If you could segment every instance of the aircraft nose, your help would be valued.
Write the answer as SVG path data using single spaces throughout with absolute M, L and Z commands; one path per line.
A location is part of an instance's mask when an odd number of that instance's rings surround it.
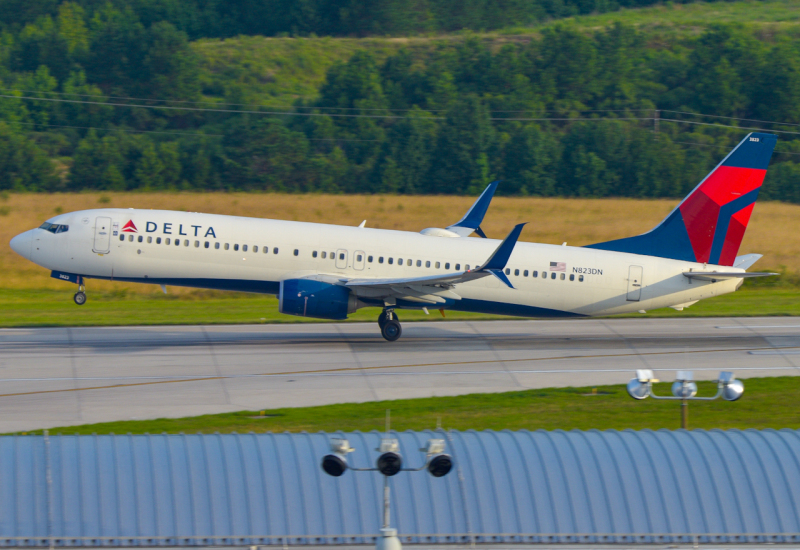
M 10 242 L 10 247 L 18 254 L 29 260 L 31 259 L 32 238 L 31 231 L 27 231 L 14 237 Z

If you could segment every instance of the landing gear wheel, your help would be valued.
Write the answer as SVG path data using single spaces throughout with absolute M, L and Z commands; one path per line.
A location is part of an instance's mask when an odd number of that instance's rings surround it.
M 400 338 L 402 331 L 400 323 L 397 320 L 393 319 L 392 320 L 386 321 L 381 328 L 381 333 L 384 338 L 388 341 L 393 342 Z
M 86 294 L 82 291 L 78 291 L 74 296 L 74 301 L 78 306 L 85 304 L 85 303 L 87 299 Z

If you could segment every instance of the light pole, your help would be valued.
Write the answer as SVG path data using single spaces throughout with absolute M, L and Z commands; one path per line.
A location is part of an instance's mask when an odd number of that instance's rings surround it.
M 681 400 L 681 429 L 687 429 L 688 423 L 688 401 L 711 401 L 721 397 L 728 401 L 735 401 L 742 397 L 744 386 L 742 382 L 736 379 L 732 372 L 724 371 L 720 372 L 717 382 L 717 394 L 711 397 L 696 397 L 697 391 L 697 385 L 694 380 L 692 371 L 678 371 L 676 379 L 672 386 L 673 396 L 658 396 L 653 391 L 652 384 L 660 381 L 654 377 L 652 370 L 642 369 L 636 371 L 636 377 L 629 381 L 626 388 L 629 395 L 634 399 L 641 400 L 650 397 L 662 400 Z
M 381 530 L 381 536 L 376 543 L 376 550 L 401 550 L 401 544 L 397 536 L 397 530 L 390 527 L 390 498 L 389 477 L 393 476 L 402 471 L 420 471 L 426 468 L 433 477 L 444 477 L 452 468 L 452 458 L 444 452 L 446 442 L 442 439 L 429 439 L 426 447 L 419 450 L 426 453 L 426 461 L 420 468 L 403 468 L 398 439 L 389 437 L 388 430 L 385 436 L 381 439 L 380 446 L 375 450 L 381 453 L 377 459 L 375 468 L 355 468 L 347 464 L 346 455 L 354 451 L 346 439 L 331 439 L 331 453 L 322 458 L 322 468 L 328 474 L 335 477 L 341 476 L 349 469 L 355 471 L 379 471 L 384 477 L 384 495 L 383 522 Z

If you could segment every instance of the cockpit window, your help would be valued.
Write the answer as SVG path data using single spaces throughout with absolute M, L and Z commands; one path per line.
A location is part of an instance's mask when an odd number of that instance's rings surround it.
M 53 224 L 48 222 L 44 222 L 40 227 L 40 228 L 55 234 L 60 233 L 67 232 L 69 228 L 69 225 L 57 224 Z

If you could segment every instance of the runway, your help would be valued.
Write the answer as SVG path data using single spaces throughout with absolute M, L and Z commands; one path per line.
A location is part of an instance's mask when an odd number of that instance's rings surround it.
M 402 339 L 394 343 L 384 342 L 375 323 L 218 326 L 19 329 L 0 330 L 0 431 L 9 432 L 119 420 L 186 416 L 242 410 L 503 391 L 540 387 L 627 383 L 636 368 L 651 368 L 670 381 L 676 370 L 693 370 L 698 379 L 714 379 L 720 370 L 734 370 L 738 377 L 800 375 L 800 318 L 688 318 L 684 319 L 645 319 L 404 323 Z

